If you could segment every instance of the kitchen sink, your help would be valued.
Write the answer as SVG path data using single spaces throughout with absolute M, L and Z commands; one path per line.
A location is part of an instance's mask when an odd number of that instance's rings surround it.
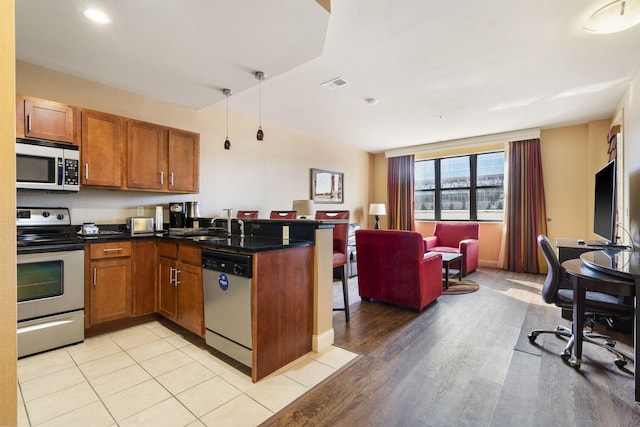
M 195 241 L 202 242 L 214 242 L 212 243 L 219 242 L 226 242 L 227 238 L 226 237 L 208 236 L 195 236 L 191 238 L 191 239 Z

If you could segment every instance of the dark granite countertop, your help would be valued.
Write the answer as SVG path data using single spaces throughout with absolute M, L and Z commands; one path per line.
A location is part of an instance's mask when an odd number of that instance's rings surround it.
M 218 249 L 238 251 L 257 252 L 284 249 L 298 247 L 312 246 L 314 242 L 307 240 L 285 239 L 272 237 L 256 236 L 247 236 L 233 235 L 229 238 L 227 237 L 205 236 L 184 237 L 164 236 L 166 238 L 177 239 L 183 242 L 194 242 L 200 245 L 205 249 Z
M 250 235 L 242 236 L 234 234 L 230 237 L 216 232 L 208 232 L 204 230 L 197 232 L 181 234 L 173 234 L 167 230 L 157 231 L 152 233 L 136 234 L 132 235 L 125 231 L 120 231 L 115 227 L 109 231 L 108 227 L 100 226 L 100 234 L 81 236 L 86 243 L 95 243 L 118 240 L 129 240 L 141 238 L 149 238 L 168 239 L 181 242 L 197 244 L 204 249 L 216 249 L 236 251 L 258 252 L 308 246 L 312 246 L 315 243 L 309 239 L 284 239 L 273 236 L 264 236 Z

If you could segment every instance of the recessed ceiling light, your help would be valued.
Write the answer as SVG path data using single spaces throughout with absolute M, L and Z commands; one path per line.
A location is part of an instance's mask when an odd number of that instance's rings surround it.
M 615 0 L 602 7 L 593 13 L 587 21 L 583 28 L 585 31 L 598 34 L 608 34 L 622 31 L 632 27 L 640 23 L 640 0 Z
M 103 12 L 99 10 L 95 9 L 87 9 L 83 12 L 85 16 L 85 17 L 97 23 L 103 24 L 107 24 L 111 22 L 111 20 L 109 16 Z

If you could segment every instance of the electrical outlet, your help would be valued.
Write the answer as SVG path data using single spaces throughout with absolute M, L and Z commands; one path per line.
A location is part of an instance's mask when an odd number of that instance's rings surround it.
M 144 207 L 142 206 L 137 206 L 137 216 L 143 216 L 144 214 Z
M 282 236 L 283 240 L 288 240 L 289 238 L 289 226 L 286 225 L 282 227 Z

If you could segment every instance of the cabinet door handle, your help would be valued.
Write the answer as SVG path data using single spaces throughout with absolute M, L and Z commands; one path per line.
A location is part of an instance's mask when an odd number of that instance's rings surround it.
M 97 278 L 96 280 L 97 274 L 97 268 L 94 268 L 93 270 L 93 274 L 92 283 L 95 288 L 96 284 Z
M 30 132 L 32 129 L 32 118 L 30 113 L 28 114 L 27 115 L 27 130 Z
M 85 172 L 85 180 L 88 180 L 89 179 L 88 168 L 88 163 L 85 163 L 85 168 L 84 166 Z
M 160 173 L 160 184 L 163 185 L 164 185 L 164 173 L 162 170 Z
M 181 273 L 181 270 L 178 270 L 176 267 L 175 272 L 175 283 L 174 281 L 175 286 L 177 286 L 182 282 L 178 280 L 178 274 Z
M 172 267 L 170 267 L 170 277 L 169 284 L 173 284 L 174 280 L 173 274 L 174 270 L 174 268 Z
M 113 252 L 118 252 L 123 250 L 123 248 L 107 248 L 103 249 L 103 251 L 105 254 Z
M 170 185 L 173 186 L 174 186 L 174 174 L 172 171 L 170 174 Z

